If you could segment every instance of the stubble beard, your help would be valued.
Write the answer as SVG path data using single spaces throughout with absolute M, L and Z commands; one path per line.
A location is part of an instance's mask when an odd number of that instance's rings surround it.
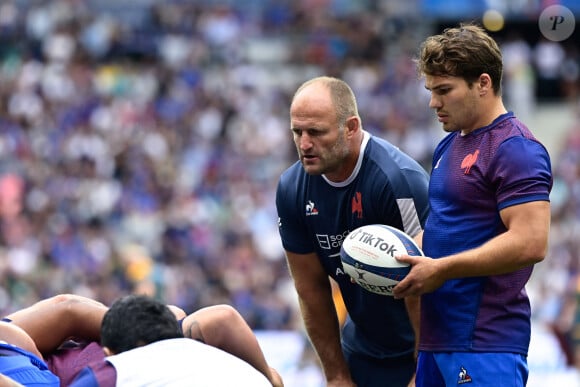
M 299 158 L 306 173 L 310 175 L 324 175 L 338 171 L 343 165 L 349 154 L 349 149 L 343 137 L 339 137 L 337 141 L 333 144 L 331 148 L 318 155 L 318 163 L 314 164 L 308 164 L 301 154 L 299 150 L 298 151 Z
M 344 168 L 345 163 L 348 158 L 350 151 L 348 145 L 345 140 L 341 135 L 332 147 L 331 147 L 329 151 L 322 155 L 321 159 L 323 162 L 320 169 L 320 174 L 328 175 L 331 174 L 341 172 L 341 169 Z

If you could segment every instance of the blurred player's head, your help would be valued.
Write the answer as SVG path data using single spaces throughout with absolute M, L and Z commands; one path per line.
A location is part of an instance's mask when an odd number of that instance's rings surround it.
M 142 295 L 129 295 L 116 300 L 103 318 L 101 329 L 101 343 L 111 353 L 120 353 L 141 346 L 162 340 L 184 337 L 180 326 L 172 311 L 164 304 L 150 297 Z
M 362 139 L 362 124 L 358 112 L 356 99 L 352 90 L 344 81 L 331 77 L 319 77 L 309 80 L 300 86 L 294 95 L 290 109 L 291 128 L 299 157 L 306 172 L 315 175 L 325 174 L 328 179 L 335 181 L 340 181 L 346 179 L 352 171 L 358 157 L 358 152 Z
M 482 27 L 471 24 L 462 24 L 458 27 L 445 29 L 442 34 L 430 36 L 422 43 L 418 60 L 418 70 L 421 75 L 459 77 L 464 79 L 470 86 L 479 80 L 480 75 L 486 73 L 491 78 L 495 95 L 501 95 L 501 83 L 503 70 L 501 50 L 494 39 L 488 35 Z

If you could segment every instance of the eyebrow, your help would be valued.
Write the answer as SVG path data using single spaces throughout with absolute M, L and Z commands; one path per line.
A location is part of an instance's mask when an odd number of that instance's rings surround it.
M 424 86 L 427 90 L 431 91 L 447 87 L 451 87 L 452 85 L 449 83 L 442 83 L 430 88 L 426 85 Z

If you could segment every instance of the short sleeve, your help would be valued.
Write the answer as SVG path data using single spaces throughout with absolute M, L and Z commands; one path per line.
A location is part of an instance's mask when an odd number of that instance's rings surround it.
M 544 147 L 536 141 L 522 137 L 512 137 L 502 143 L 497 150 L 494 161 L 490 169 L 491 179 L 496 189 L 498 209 L 502 209 L 514 205 L 534 201 L 549 201 L 549 195 L 552 185 L 551 161 L 548 153 Z

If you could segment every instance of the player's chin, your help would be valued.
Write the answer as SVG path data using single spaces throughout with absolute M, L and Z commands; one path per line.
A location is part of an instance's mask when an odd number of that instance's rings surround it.
M 303 158 L 302 163 L 303 167 L 306 173 L 310 174 L 311 175 L 320 175 L 324 172 L 323 171 L 321 167 L 320 164 L 313 162 L 308 162 L 304 159 Z
M 445 122 L 441 124 L 444 131 L 449 133 L 458 131 L 461 129 L 449 122 Z

